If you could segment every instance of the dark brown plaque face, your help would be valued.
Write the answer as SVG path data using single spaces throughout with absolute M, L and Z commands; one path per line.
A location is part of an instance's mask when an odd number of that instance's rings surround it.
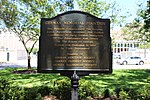
M 79 72 L 100 73 L 106 73 L 104 72 L 111 73 L 112 71 L 112 57 L 111 48 L 110 27 L 110 20 L 108 19 L 100 19 L 89 14 L 84 12 L 75 11 L 71 11 L 59 15 L 53 18 L 42 18 L 41 23 L 41 32 L 39 48 L 38 63 L 38 72 L 59 72 L 57 73 L 73 71 L 75 70 Z

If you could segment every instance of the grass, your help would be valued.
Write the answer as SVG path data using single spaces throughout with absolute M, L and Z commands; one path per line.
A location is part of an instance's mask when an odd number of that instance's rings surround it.
M 99 88 L 108 88 L 112 89 L 116 87 L 126 87 L 130 88 L 135 87 L 133 88 L 139 87 L 150 83 L 147 82 L 147 77 L 150 76 L 150 73 L 146 70 L 114 70 L 112 74 L 106 75 L 105 74 L 97 75 L 86 76 L 81 78 L 80 79 L 81 83 L 83 81 L 91 82 L 97 86 Z M 6 68 L 8 69 L 0 70 L 0 80 L 4 79 L 8 79 L 12 84 L 14 86 L 31 87 L 45 85 L 54 85 L 54 82 L 57 80 L 69 79 L 67 77 L 61 76 L 58 74 L 43 74 L 39 73 L 33 74 L 13 74 L 12 71 L 16 70 L 20 70 L 20 69 L 12 68 Z M 22 70 L 22 67 L 21 69 Z
M 0 70 L 0 79 L 5 79 L 9 80 L 12 84 L 13 85 L 21 86 L 26 87 L 41 86 L 43 84 L 49 83 L 57 79 L 61 79 L 63 78 L 56 74 L 38 74 L 40 73 L 32 74 L 13 74 L 12 72 L 15 70 L 23 70 L 22 68 L 20 69 L 12 68 L 8 68 L 4 70 Z
M 85 80 L 93 81 L 92 82 L 100 87 L 107 88 L 122 87 L 126 87 L 130 88 L 130 87 L 132 88 L 133 87 L 135 88 L 143 85 L 150 84 L 147 82 L 147 78 L 150 74 L 150 73 L 145 70 L 114 70 L 114 72 L 110 75 L 106 75 L 90 76 L 84 77 Z

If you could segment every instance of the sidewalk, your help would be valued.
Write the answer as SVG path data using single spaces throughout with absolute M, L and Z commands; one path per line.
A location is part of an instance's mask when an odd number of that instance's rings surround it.
M 0 65 L 0 69 L 9 68 L 16 68 L 27 67 L 27 59 L 23 60 L 18 60 L 15 62 L 1 62 Z M 36 59 L 32 59 L 31 62 L 31 67 L 35 67 L 33 68 L 37 67 L 37 60 Z

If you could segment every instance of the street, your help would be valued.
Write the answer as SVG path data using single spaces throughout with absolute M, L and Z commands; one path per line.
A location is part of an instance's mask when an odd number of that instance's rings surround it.
M 137 65 L 133 64 L 127 65 L 120 65 L 116 63 L 117 61 L 117 59 L 114 59 L 113 62 L 113 69 L 150 69 L 150 65 L 149 61 L 146 61 L 144 65 Z
M 113 67 L 113 69 L 150 69 L 150 64 L 138 65 L 123 65 L 115 64 L 114 62 Z
M 113 66 L 112 64 L 114 70 L 115 69 L 150 69 L 150 63 L 147 63 L 143 65 L 120 65 L 116 63 L 116 60 L 113 60 Z M 0 69 L 2 69 L 8 67 L 27 67 L 27 60 L 18 60 L 18 61 L 11 63 L 13 62 L 0 63 Z M 31 60 L 31 66 L 35 68 L 37 67 L 37 57 L 33 57 Z

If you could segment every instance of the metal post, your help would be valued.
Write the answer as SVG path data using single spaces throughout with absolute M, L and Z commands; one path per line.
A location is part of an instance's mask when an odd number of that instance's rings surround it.
M 71 91 L 71 100 L 78 100 L 78 89 L 79 81 L 79 77 L 76 73 L 76 71 L 74 71 L 74 73 L 72 77 L 71 78 L 71 86 L 72 90 Z
M 7 61 L 9 61 L 9 56 L 10 56 L 9 52 L 7 52 Z

